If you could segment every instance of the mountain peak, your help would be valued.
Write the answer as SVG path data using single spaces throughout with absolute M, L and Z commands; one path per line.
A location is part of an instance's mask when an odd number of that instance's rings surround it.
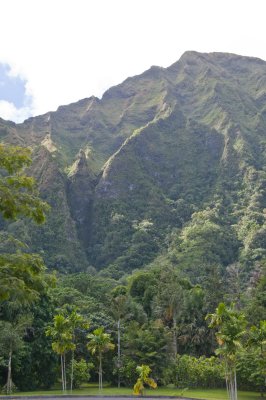
M 100 269 L 111 265 L 118 274 L 147 265 L 159 254 L 169 237 L 179 235 L 175 242 L 178 246 L 178 258 L 186 259 L 184 236 L 193 234 L 196 213 L 200 221 L 194 234 L 201 235 L 202 221 L 207 220 L 206 228 L 215 229 L 212 238 L 220 230 L 219 244 L 224 227 L 235 227 L 231 233 L 234 237 L 233 245 L 229 253 L 226 248 L 223 254 L 211 254 L 211 260 L 224 266 L 237 261 L 240 253 L 251 260 L 259 256 L 262 246 L 263 210 L 266 206 L 265 185 L 265 175 L 266 89 L 266 64 L 263 60 L 226 53 L 204 53 L 189 51 L 184 53 L 178 62 L 167 68 L 154 66 L 137 76 L 128 78 L 122 83 L 107 90 L 101 99 L 92 97 L 61 107 L 55 112 L 33 118 L 18 125 L 0 120 L 0 136 L 3 141 L 32 147 L 34 159 L 32 169 L 39 182 L 42 194 L 52 207 L 48 222 L 43 228 L 43 235 L 29 233 L 35 251 L 46 251 L 47 266 L 56 266 L 55 259 L 60 258 L 60 268 L 80 269 L 87 263 Z M 150 221 L 155 229 L 144 236 L 137 234 L 135 228 L 142 221 Z M 218 213 L 224 206 L 227 212 L 222 215 L 219 229 L 208 219 L 212 208 Z M 256 228 L 252 219 L 256 218 Z
M 217 66 L 218 65 L 251 63 L 255 65 L 261 65 L 265 64 L 265 61 L 259 58 L 249 56 L 245 56 L 232 53 L 224 52 L 201 52 L 190 50 L 192 51 L 187 51 L 183 53 L 179 60 L 174 63 L 167 68 L 170 71 L 178 70 L 181 65 L 194 64 L 198 62 L 203 63 L 213 63 Z

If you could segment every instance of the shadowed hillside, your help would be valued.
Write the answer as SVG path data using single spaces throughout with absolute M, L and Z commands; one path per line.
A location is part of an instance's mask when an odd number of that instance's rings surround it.
M 117 277 L 152 263 L 174 263 L 195 281 L 202 281 L 210 269 L 217 268 L 223 272 L 228 265 L 240 262 L 246 278 L 265 255 L 266 162 L 266 63 L 259 59 L 223 53 L 204 54 L 195 52 L 187 52 L 174 64 L 168 68 L 152 67 L 141 75 L 129 78 L 121 84 L 108 90 L 101 99 L 92 97 L 67 106 L 62 106 L 55 112 L 32 118 L 19 125 L 0 120 L 0 136 L 2 141 L 31 147 L 33 151 L 32 173 L 37 179 L 42 197 L 52 205 L 46 226 L 26 228 L 22 221 L 17 221 L 6 228 L 27 237 L 30 248 L 43 253 L 48 266 L 63 271 L 85 270 L 90 265 L 103 270 L 105 274 Z

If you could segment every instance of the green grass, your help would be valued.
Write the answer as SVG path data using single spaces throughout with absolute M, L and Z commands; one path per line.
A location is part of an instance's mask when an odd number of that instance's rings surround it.
M 163 387 L 155 390 L 148 389 L 145 391 L 145 395 L 150 396 L 181 396 L 201 399 L 220 400 L 226 400 L 227 398 L 226 390 L 222 389 L 189 389 L 185 390 L 173 388 Z M 96 384 L 89 384 L 77 390 L 73 390 L 72 394 L 77 395 L 102 395 L 106 396 L 125 395 L 129 396 L 133 394 L 132 392 L 132 388 L 118 388 L 106 386 L 100 393 Z M 43 391 L 25 392 L 19 392 L 15 394 L 17 395 L 33 396 L 40 395 L 61 395 L 63 391 L 56 389 L 52 390 Z M 255 392 L 238 391 L 238 400 L 257 400 L 260 396 L 260 394 Z

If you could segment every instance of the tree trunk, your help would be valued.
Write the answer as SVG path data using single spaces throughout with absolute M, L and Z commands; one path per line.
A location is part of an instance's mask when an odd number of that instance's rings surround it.
M 6 388 L 7 394 L 10 394 L 12 391 L 12 348 L 10 348 L 8 360 L 8 371 Z
M 226 363 L 225 365 L 225 375 L 226 383 L 226 387 L 228 398 L 230 398 L 230 392 L 229 383 L 228 368 Z
M 65 384 L 64 377 L 64 365 L 63 360 L 63 356 L 61 353 L 61 371 L 62 387 L 62 391 L 65 391 L 64 382 Z
M 237 383 L 236 372 L 236 368 L 234 365 L 234 400 L 237 400 L 238 397 L 237 392 Z
M 67 390 L 67 386 L 66 373 L 66 366 L 65 353 L 63 357 L 64 367 L 64 385 L 65 391 Z
M 102 355 L 100 352 L 99 357 L 99 390 L 102 390 Z
M 119 318 L 117 323 L 118 339 L 117 344 L 118 352 L 117 350 L 118 360 L 118 388 L 120 388 L 120 376 L 121 360 L 121 346 L 120 329 L 120 318 Z
M 74 367 L 74 350 L 72 350 L 72 354 L 71 365 L 71 378 L 70 389 L 72 393 L 73 387 L 73 383 Z
M 237 384 L 236 373 L 236 369 L 234 364 L 227 361 L 225 361 L 226 389 L 227 387 L 228 398 L 231 400 L 237 400 Z

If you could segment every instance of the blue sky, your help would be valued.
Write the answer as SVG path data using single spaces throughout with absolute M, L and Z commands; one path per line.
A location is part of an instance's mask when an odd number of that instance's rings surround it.
M 10 74 L 11 70 L 10 66 L 6 64 L 0 64 L 0 99 L 8 102 L 12 102 L 16 108 L 20 108 L 24 106 L 27 99 L 26 86 L 25 88 L 26 81 L 21 78 L 22 77 L 17 76 L 13 76 Z
M 260 0 L 55 0 L 1 0 L 0 46 L 1 80 L 3 85 L 0 89 L 0 117 L 19 122 L 32 115 L 36 115 L 57 109 L 59 105 L 68 104 L 93 95 L 101 97 L 105 90 L 131 76 L 141 73 L 152 65 L 156 65 L 166 67 L 177 61 L 186 50 L 194 50 L 202 52 L 220 51 L 258 57 L 266 60 L 266 0 Z M 11 70 L 7 73 L 2 64 L 10 65 Z
M 33 98 L 28 92 L 27 85 L 27 80 L 12 70 L 12 67 L 6 63 L 0 63 L 0 117 L 7 119 L 10 119 L 16 122 L 20 122 L 34 114 L 32 106 Z

